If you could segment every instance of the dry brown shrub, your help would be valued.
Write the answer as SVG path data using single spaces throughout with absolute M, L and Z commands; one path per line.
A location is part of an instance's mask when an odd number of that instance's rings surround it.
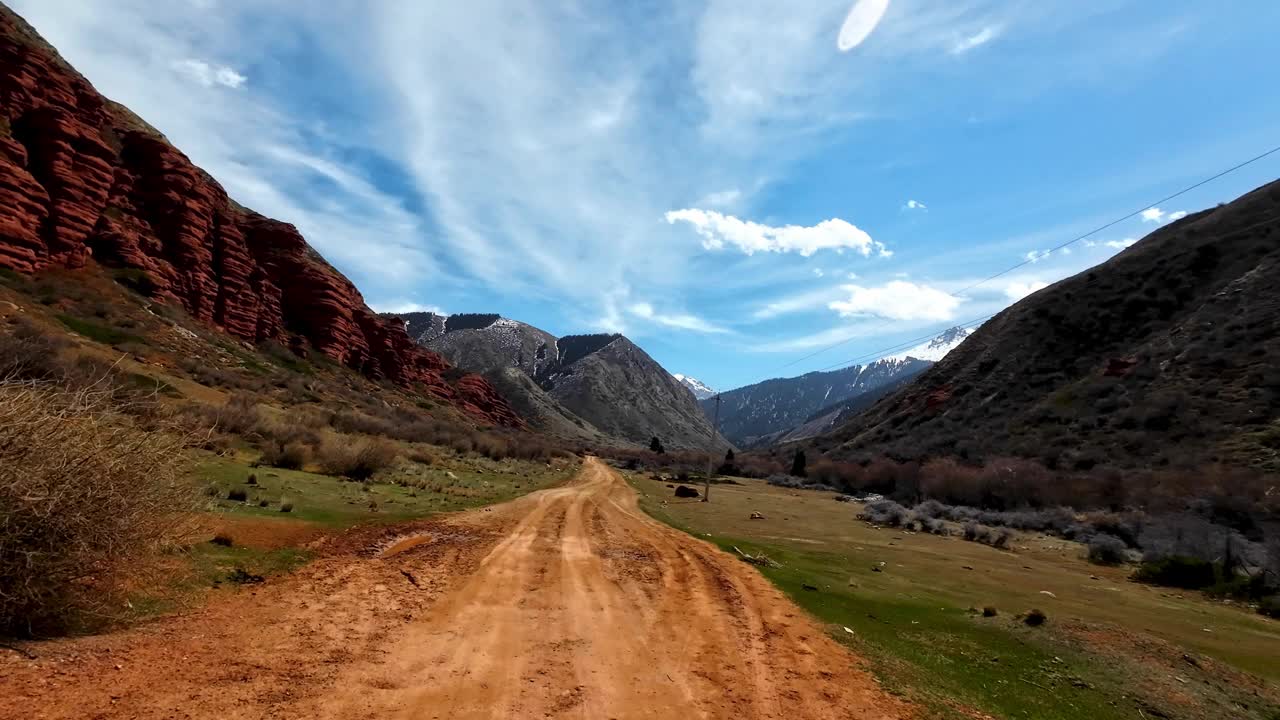
M 367 480 L 379 471 L 392 465 L 399 454 L 399 447 L 394 443 L 381 438 L 369 438 L 357 440 L 348 436 L 335 435 L 324 439 L 317 451 L 317 463 L 324 473 L 360 481 Z
M 183 451 L 187 438 L 178 434 L 144 430 L 114 402 L 110 387 L 69 388 L 54 384 L 0 380 L 0 632 L 23 634 L 59 632 L 81 628 L 122 616 L 122 595 L 161 553 L 191 539 L 191 510 L 197 506 L 197 494 L 186 478 L 187 465 Z
M 312 455 L 311 446 L 301 442 L 281 443 L 270 440 L 265 446 L 259 461 L 262 464 L 285 469 L 300 470 L 311 461 Z

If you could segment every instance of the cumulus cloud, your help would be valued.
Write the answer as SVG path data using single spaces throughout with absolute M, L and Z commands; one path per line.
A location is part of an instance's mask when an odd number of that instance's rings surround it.
M 1174 222 L 1183 218 L 1188 215 L 1188 211 L 1176 211 L 1169 214 L 1167 218 L 1168 222 Z
M 1108 241 L 1102 244 L 1109 248 L 1120 250 L 1122 250 L 1130 247 L 1138 242 L 1138 240 L 1134 238 L 1126 238 L 1119 240 Z
M 175 71 L 205 87 L 221 86 L 233 89 L 237 89 L 245 84 L 248 78 L 227 66 L 217 66 L 195 59 L 185 59 L 174 63 L 172 67 Z
M 938 289 L 905 281 L 893 281 L 877 287 L 866 287 L 855 285 L 842 286 L 848 295 L 847 299 L 830 303 L 828 307 L 844 317 L 859 316 L 875 316 L 891 320 L 908 321 L 916 320 L 939 321 L 951 320 L 963 300 Z
M 1044 288 L 1048 287 L 1048 283 L 1041 281 L 1028 281 L 1026 282 L 1013 282 L 1007 285 L 1004 291 L 1005 295 L 1012 301 L 1017 301 Z
M 705 249 L 717 250 L 729 245 L 750 256 L 757 252 L 794 253 L 807 257 L 821 250 L 834 250 L 841 253 L 848 248 L 866 257 L 876 252 L 885 257 L 890 254 L 882 243 L 875 241 L 864 231 L 844 220 L 836 218 L 823 221 L 813 226 L 790 225 L 775 227 L 741 219 L 714 211 L 698 209 L 684 209 L 666 212 L 665 219 L 670 224 L 684 222 L 690 224 L 703 239 L 702 244 Z
M 950 51 L 954 54 L 962 54 L 993 41 L 1001 35 L 1002 28 L 998 26 L 986 26 L 974 34 L 958 38 Z
M 921 202 L 910 198 L 904 205 L 904 210 L 928 210 L 927 206 Z

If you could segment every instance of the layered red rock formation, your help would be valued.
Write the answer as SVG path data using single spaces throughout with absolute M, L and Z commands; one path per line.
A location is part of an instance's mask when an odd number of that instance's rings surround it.
M 445 380 L 446 361 L 412 342 L 400 322 L 382 318 L 368 308 L 352 283 L 322 259 L 291 225 L 244 210 L 230 200 L 222 187 L 158 134 L 120 106 L 106 100 L 8 9 L 0 4 L 0 267 L 27 274 L 51 267 L 82 268 L 89 260 L 138 272 L 137 286 L 159 301 L 180 305 L 192 316 L 249 343 L 274 341 L 293 347 L 304 345 L 373 378 L 387 378 L 403 385 L 423 385 L 436 397 L 452 402 L 486 423 L 519 426 L 520 418 L 483 377 L 465 377 L 453 384 Z

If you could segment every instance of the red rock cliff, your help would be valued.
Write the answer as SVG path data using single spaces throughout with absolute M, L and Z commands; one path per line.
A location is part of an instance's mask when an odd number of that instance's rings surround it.
M 145 275 L 144 285 L 155 299 L 182 306 L 191 316 L 252 344 L 271 340 L 295 347 L 300 338 L 320 353 L 374 378 L 388 378 L 402 385 L 424 384 L 432 395 L 451 402 L 486 423 L 517 426 L 523 422 L 489 383 L 476 375 L 451 384 L 444 378 L 447 362 L 412 342 L 399 322 L 382 318 L 367 307 L 355 286 L 311 248 L 293 226 L 245 210 L 232 202 L 219 184 L 128 110 L 105 99 L 7 8 L 0 3 L 0 267 L 28 274 L 52 266 L 83 267 L 91 257 L 108 266 L 136 269 Z

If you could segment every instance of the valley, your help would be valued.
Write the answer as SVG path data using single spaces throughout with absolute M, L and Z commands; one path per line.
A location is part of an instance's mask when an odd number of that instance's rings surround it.
M 1220 143 L 1094 169 L 1089 144 L 1127 145 L 1087 124 L 1063 128 L 1000 115 L 1002 104 L 1039 96 L 1011 82 L 927 111 L 928 129 L 900 110 L 863 114 L 846 82 L 881 95 L 875 73 L 841 75 L 834 62 L 897 73 L 912 95 L 940 102 L 1042 11 L 951 26 L 976 9 L 856 0 L 836 38 L 831 8 L 723 4 L 635 9 L 526 6 L 376 4 L 335 18 L 327 5 L 122 2 L 88 6 L 13 0 L 28 20 L 0 1 L 0 719 L 511 718 L 1070 720 L 1280 718 L 1280 218 L 1279 146 L 1231 166 Z M 1170 62 L 1125 44 L 1126 71 L 1148 81 L 1105 94 L 1107 123 L 1124 99 L 1168 84 L 1144 65 Z M 1076 107 L 1095 90 L 1057 79 L 1050 108 Z M 1065 23 L 1016 46 L 1043 49 L 1080 36 Z M 1183 57 L 1240 67 L 1219 39 Z M 924 73 L 926 55 L 946 56 L 945 79 Z M 1165 113 L 1172 132 L 1202 103 Z M 836 132 L 856 119 L 876 141 Z M 849 106 L 812 113 L 827 93 Z M 934 146 L 921 139 L 948 129 L 961 134 Z

